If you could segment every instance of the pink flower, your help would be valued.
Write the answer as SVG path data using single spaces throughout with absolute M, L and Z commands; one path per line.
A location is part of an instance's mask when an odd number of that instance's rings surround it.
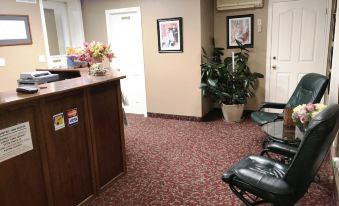
M 309 103 L 309 104 L 306 105 L 306 110 L 309 112 L 313 112 L 316 108 L 314 104 Z
M 299 116 L 300 122 L 303 124 L 307 123 L 309 120 L 307 115 L 301 115 L 303 116 Z
M 84 46 L 81 52 L 80 53 L 79 51 L 80 55 L 78 58 L 79 60 L 88 62 L 90 64 L 95 62 L 95 59 L 99 59 L 102 61 L 104 57 L 108 57 L 106 58 L 111 61 L 113 57 L 114 58 L 115 57 L 110 48 L 110 45 L 102 44 L 104 43 L 98 42 L 93 41 L 91 42 L 84 42 L 83 45 Z
M 108 55 L 107 53 L 107 57 L 111 60 L 114 56 L 114 54 L 113 53 L 109 53 Z
M 306 108 L 303 108 L 299 110 L 298 113 L 299 116 L 303 116 L 306 115 L 307 111 L 306 112 Z

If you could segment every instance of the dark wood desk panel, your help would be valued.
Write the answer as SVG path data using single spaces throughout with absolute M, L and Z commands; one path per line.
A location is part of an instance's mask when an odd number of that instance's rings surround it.
M 102 187 L 119 175 L 124 172 L 123 155 L 123 144 L 121 136 L 122 136 L 120 128 L 123 127 L 120 115 L 121 115 L 121 99 L 120 86 L 115 83 L 107 83 L 102 85 L 90 88 L 89 93 L 89 103 L 90 111 L 92 111 L 91 116 L 93 121 L 92 125 L 95 125 L 94 131 L 94 135 L 95 148 L 97 156 L 97 166 L 99 182 L 99 187 Z
M 44 138 L 47 146 L 48 165 L 49 165 L 55 206 L 68 206 L 77 205 L 94 193 L 92 185 L 92 179 L 90 157 L 90 152 L 88 146 L 88 135 L 85 131 L 86 126 L 85 117 L 86 110 L 84 104 L 84 94 L 83 90 L 47 97 L 43 107 L 43 118 L 45 129 L 45 134 Z M 64 118 L 65 122 L 65 128 L 55 131 L 53 120 L 53 115 L 64 113 L 68 110 L 73 108 L 77 108 L 79 123 L 73 126 L 68 126 L 67 117 Z
M 124 148 L 124 136 L 122 120 L 120 85 L 120 80 L 126 76 L 113 73 L 97 77 L 81 73 L 82 77 L 45 84 L 46 89 L 41 89 L 35 94 L 18 94 L 13 91 L 0 93 L 0 130 L 29 120 L 34 150 L 30 151 L 0 163 L 0 206 L 19 206 L 23 205 L 46 206 L 74 206 L 82 202 L 92 194 L 96 194 L 105 183 L 110 182 L 126 171 L 126 166 Z M 60 113 L 75 107 L 78 108 L 79 124 L 71 127 L 67 126 L 67 118 L 65 118 L 66 127 L 55 132 L 53 121 L 53 115 Z
M 35 121 L 38 119 L 37 104 L 33 102 L 23 105 L 13 105 L 13 108 L 0 109 L 0 130 L 20 123 L 29 122 L 33 146 L 33 150 L 29 151 L 25 153 L 0 163 L 0 206 L 27 206 L 48 205 L 47 196 L 43 171 L 42 161 L 40 157 L 40 150 L 37 137 L 41 136 L 41 130 L 40 125 Z

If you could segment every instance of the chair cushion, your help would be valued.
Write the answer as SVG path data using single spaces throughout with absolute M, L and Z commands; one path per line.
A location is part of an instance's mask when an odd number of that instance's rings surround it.
M 263 156 L 248 156 L 233 166 L 227 171 L 223 174 L 222 179 L 224 182 L 233 184 L 237 186 L 248 191 L 258 190 L 257 194 L 263 194 L 263 196 L 269 196 L 264 193 L 270 193 L 282 195 L 287 195 L 293 192 L 289 185 L 285 182 L 283 178 L 288 168 L 287 166 L 278 162 Z M 239 185 L 236 185 L 238 181 Z M 244 188 L 244 183 L 246 183 Z
M 251 115 L 252 120 L 256 123 L 260 125 L 263 125 L 267 123 L 275 121 L 279 116 L 279 113 L 272 113 L 261 111 L 255 111 L 257 112 L 252 112 Z

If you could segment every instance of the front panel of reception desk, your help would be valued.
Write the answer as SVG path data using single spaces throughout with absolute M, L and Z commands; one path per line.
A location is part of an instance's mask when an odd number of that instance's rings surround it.
M 126 172 L 124 137 L 121 102 L 120 81 L 125 76 L 109 74 L 102 77 L 84 76 L 77 78 L 46 84 L 47 89 L 40 89 L 37 94 L 18 94 L 14 92 L 0 92 L 0 206 L 75 206 L 85 202 L 107 185 Z

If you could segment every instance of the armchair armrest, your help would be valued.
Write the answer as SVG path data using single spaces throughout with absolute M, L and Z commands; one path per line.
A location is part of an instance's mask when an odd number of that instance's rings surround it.
M 269 175 L 263 174 L 265 173 L 260 172 L 250 169 L 240 169 L 235 171 L 235 175 L 242 181 L 247 183 L 248 184 L 252 185 L 252 186 L 265 191 L 275 193 L 275 194 L 286 195 L 293 193 L 293 189 L 281 178 L 279 178 Z
M 298 148 L 293 146 L 280 143 L 276 142 L 271 142 L 267 144 L 265 148 L 261 153 L 261 155 L 263 155 L 268 152 L 276 153 L 277 154 L 287 157 L 293 158 L 297 152 L 298 150 Z
M 266 108 L 280 109 L 284 109 L 286 105 L 286 103 L 278 103 L 268 102 L 264 102 L 261 106 L 261 108 L 259 109 Z

